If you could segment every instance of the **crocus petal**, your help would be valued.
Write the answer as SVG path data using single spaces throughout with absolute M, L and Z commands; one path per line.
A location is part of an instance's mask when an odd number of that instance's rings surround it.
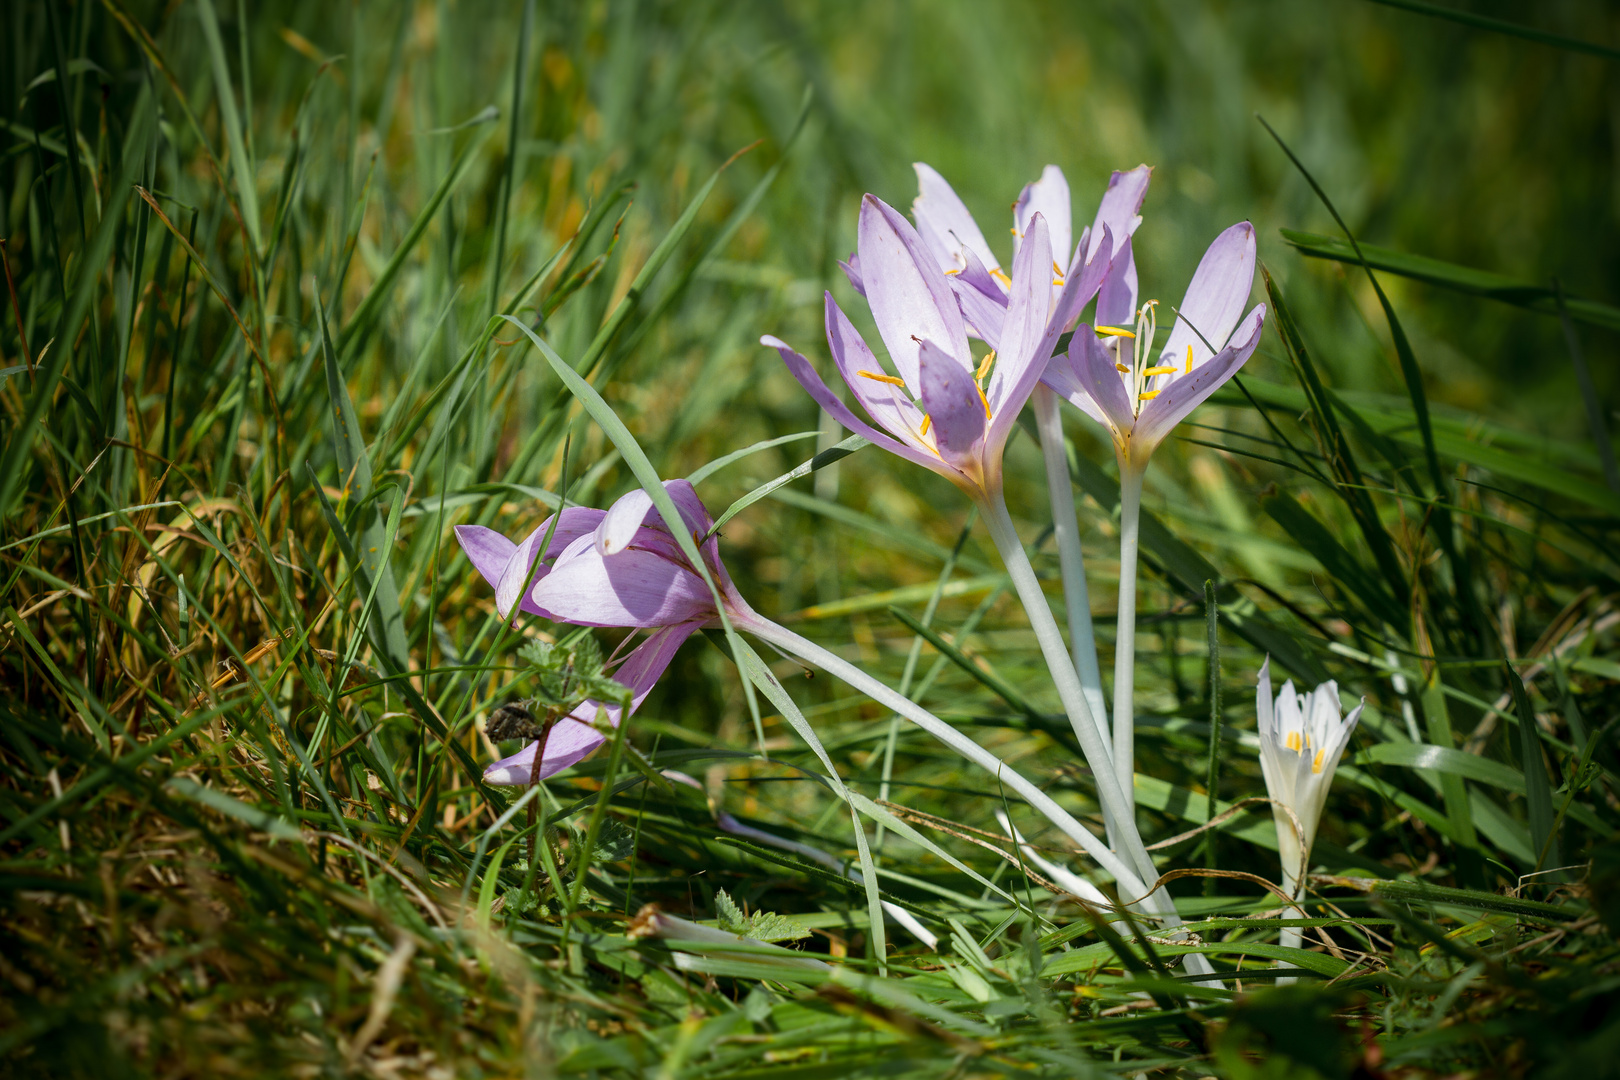
M 956 471 L 944 466 L 942 462 L 931 454 L 899 440 L 858 419 L 838 397 L 830 391 L 811 365 L 803 356 L 775 337 L 768 335 L 761 338 L 761 344 L 776 350 L 789 370 L 814 400 L 845 428 L 864 437 L 876 445 L 896 455 L 946 475 L 952 475 Z
M 1144 164 L 1128 171 L 1114 171 L 1100 203 L 1092 229 L 1096 233 L 1105 226 L 1109 228 L 1117 243 L 1122 243 L 1132 235 L 1141 222 L 1140 212 L 1151 178 L 1152 168 Z
M 503 618 L 508 617 L 515 606 L 526 612 L 549 618 L 550 614 L 536 605 L 524 594 L 525 586 L 543 578 L 549 570 L 545 567 L 534 568 L 541 542 L 552 528 L 552 518 L 547 518 L 519 544 L 515 545 L 495 582 L 497 609 Z M 579 537 L 592 531 L 603 517 L 603 510 L 585 507 L 570 507 L 562 510 L 544 558 L 553 558 Z
M 541 780 L 581 761 L 606 741 L 605 736 L 591 727 L 569 718 L 558 721 L 549 732 L 539 774 Z M 534 763 L 540 744 L 535 740 L 516 753 L 489 765 L 484 774 L 485 781 L 493 785 L 527 785 L 535 781 Z
M 1257 729 L 1262 738 L 1273 737 L 1275 733 L 1275 725 L 1273 711 L 1272 687 L 1269 669 L 1269 653 L 1265 659 L 1259 672 L 1256 697 Z
M 863 198 L 858 231 L 863 278 L 873 318 L 900 376 L 913 388 L 917 385 L 919 339 L 931 340 L 966 370 L 971 364 L 963 319 L 948 281 L 914 229 L 898 212 L 870 194 Z
M 1266 310 L 1264 305 L 1258 305 L 1244 321 L 1238 332 L 1232 336 L 1233 343 L 1225 348 L 1215 357 L 1195 366 L 1190 374 L 1177 376 L 1158 396 L 1147 403 L 1138 419 L 1132 447 L 1133 455 L 1150 453 L 1178 423 L 1236 373 L 1253 353 L 1260 339 Z
M 1006 298 L 998 293 L 999 299 L 964 281 L 959 277 L 952 277 L 951 286 L 963 315 L 968 334 L 984 342 L 993 350 L 999 351 L 1001 347 L 1001 330 L 1006 318 Z
M 457 541 L 473 566 L 490 585 L 497 585 L 517 545 L 496 530 L 476 525 L 456 525 L 455 530 Z
M 861 273 L 858 254 L 852 252 L 846 260 L 839 261 L 838 265 L 845 275 L 853 289 L 864 298 L 866 294 L 863 279 Z
M 828 292 L 824 298 L 826 334 L 835 363 L 846 385 L 868 415 L 886 430 L 898 433 L 915 432 L 922 422 L 922 412 L 909 399 L 901 388 L 868 377 L 860 373 L 884 374 L 883 369 L 860 334 Z
M 623 496 L 610 507 L 595 530 L 595 536 L 599 552 L 610 556 L 630 545 L 648 515 L 654 508 L 651 496 L 643 489 L 636 489 Z M 664 486 L 681 515 L 686 531 L 702 536 L 713 523 L 688 480 L 665 480 Z M 660 512 L 656 520 L 667 529 Z
M 552 570 L 531 592 L 532 599 L 556 619 L 582 625 L 646 627 L 661 627 L 700 618 L 713 618 L 716 613 L 713 598 L 705 582 L 688 568 L 660 555 L 634 546 L 605 557 L 597 548 L 593 537 L 582 537 L 561 554 Z
M 985 407 L 974 379 L 951 355 L 930 340 L 925 340 L 920 347 L 920 397 L 932 421 L 932 426 L 940 456 L 947 463 L 963 468 L 976 460 L 986 427 Z
M 1123 327 L 1134 323 L 1139 286 L 1131 239 L 1127 236 L 1120 244 L 1117 256 L 1112 262 L 1097 292 L 1097 303 L 1094 315 L 1096 325 Z
M 1161 357 L 1164 363 L 1184 367 L 1188 346 L 1192 347 L 1194 369 L 1225 346 L 1239 320 L 1252 288 L 1257 249 L 1253 226 L 1248 222 L 1240 222 L 1221 233 L 1207 250 L 1194 274 Z
M 591 725 L 599 709 L 605 709 L 611 723 L 617 726 L 619 719 L 619 707 L 589 700 L 554 725 L 547 737 L 539 777 L 543 779 L 581 760 L 605 741 L 605 736 Z M 661 628 L 649 636 L 622 663 L 613 677 L 632 691 L 631 713 L 637 709 L 667 668 L 680 646 L 701 624 L 700 620 Z M 517 753 L 486 768 L 485 780 L 493 784 L 526 784 L 534 781 L 533 765 L 538 742 L 532 742 Z
M 1111 258 L 1111 238 L 1105 235 L 1103 239 L 1105 245 L 1098 254 L 1103 264 L 1093 267 L 1086 262 L 1085 255 L 1090 243 L 1091 230 L 1088 226 L 1082 233 L 1064 277 L 1064 285 L 1055 292 L 1049 317 L 1048 335 L 1053 342 L 1075 322 L 1086 303 L 1091 300 L 1106 271 L 1106 261 Z M 1061 250 L 1054 247 L 1054 256 L 1059 255 Z
M 1042 381 L 1045 385 L 1098 423 L 1106 426 L 1110 423 L 1105 415 L 1078 379 L 1069 354 L 1058 354 L 1048 361 Z
M 1106 423 L 1119 439 L 1130 433 L 1136 423 L 1130 400 L 1113 354 L 1098 338 L 1090 326 L 1083 324 L 1075 330 L 1068 355 L 1076 380 L 1102 412 Z
M 1049 233 L 1051 250 L 1065 255 L 1069 252 L 1072 234 L 1070 189 L 1060 168 L 1049 164 L 1044 169 L 1040 179 L 1025 186 L 1014 206 L 1016 232 L 1015 255 L 1023 240 L 1027 239 L 1033 218 L 1038 214 L 1044 217 Z
M 1052 252 L 1051 237 L 1044 214 L 1037 213 L 1029 220 L 1029 227 L 1014 259 L 1012 282 L 1006 321 L 1003 325 L 1001 347 L 986 390 L 992 416 L 986 444 L 994 449 L 1002 444 L 1044 370 L 1050 352 L 1040 352 L 1046 335 L 1052 296 Z
M 958 269 L 964 265 L 960 255 L 970 251 L 986 268 L 999 268 L 999 264 L 971 214 L 946 180 L 930 166 L 920 162 L 914 164 L 920 192 L 913 202 L 912 210 L 918 224 L 918 229 L 941 270 Z
M 1140 211 L 1151 177 L 1151 167 L 1143 165 L 1131 170 L 1114 172 L 1099 206 L 1092 233 L 1098 237 L 1107 228 L 1118 251 L 1108 275 L 1100 286 L 1094 320 L 1097 325 L 1130 325 L 1134 320 L 1138 290 L 1138 278 L 1130 243 L 1132 236 L 1141 223 Z

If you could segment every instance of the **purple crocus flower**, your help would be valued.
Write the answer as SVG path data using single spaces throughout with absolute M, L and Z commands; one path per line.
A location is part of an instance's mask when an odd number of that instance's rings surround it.
M 860 210 L 857 276 L 897 374 L 888 374 L 830 294 L 825 295 L 826 331 L 833 358 L 846 385 L 877 426 L 862 422 L 830 391 L 807 359 L 776 337 L 764 336 L 762 343 L 777 350 L 793 374 L 817 402 L 846 427 L 899 456 L 942 474 L 980 502 L 1000 494 L 1002 452 L 1018 413 L 1040 379 L 1059 331 L 1048 325 L 1053 305 L 1051 236 L 1043 215 L 1032 215 L 1000 308 L 996 306 L 993 334 L 974 322 L 974 334 L 997 347 L 977 361 L 969 347 L 969 323 L 951 280 L 921 234 L 892 207 L 867 194 Z M 971 262 L 975 280 L 995 281 L 976 259 Z M 1085 287 L 1078 281 L 1060 291 L 1060 298 Z M 1105 263 L 1089 273 L 1099 284 Z
M 1045 218 L 1054 255 L 1050 323 L 1054 338 L 1069 328 L 1095 294 L 1099 310 L 1127 320 L 1134 309 L 1136 274 L 1129 241 L 1142 220 L 1139 211 L 1151 173 L 1149 165 L 1113 174 L 1093 224 L 1082 232 L 1070 256 L 1072 233 L 1069 186 L 1060 168 L 1048 164 L 1039 179 L 1025 186 L 1014 205 L 1013 232 L 1015 251 L 1019 251 L 1036 215 Z M 920 191 L 912 206 L 919 230 L 941 270 L 952 278 L 952 287 L 974 335 L 997 349 L 1011 284 L 964 203 L 942 176 L 925 163 L 914 164 Z M 1057 260 L 1066 260 L 1067 271 Z
M 516 608 L 556 621 L 580 625 L 648 629 L 654 632 L 626 658 L 614 677 L 632 691 L 631 713 L 641 704 L 668 666 L 678 648 L 693 632 L 718 617 L 712 593 L 676 543 L 674 536 L 643 490 L 627 493 L 606 511 L 586 508 L 564 509 L 545 557 L 556 561 L 535 568 L 539 545 L 550 525 L 550 518 L 518 545 L 492 530 L 476 526 L 458 526 L 457 538 L 477 569 L 497 590 L 497 605 L 503 617 Z M 580 761 L 606 740 L 592 724 L 601 710 L 615 727 L 622 717 L 619 705 L 588 700 L 551 728 L 536 777 L 537 742 L 486 768 L 486 781 L 495 784 L 526 784 Z M 719 560 L 717 538 L 704 539 L 715 524 L 688 481 L 675 479 L 664 484 L 717 583 L 729 611 L 752 615 Z
M 1095 327 L 1083 325 L 1075 334 L 1067 356 L 1052 359 L 1044 382 L 1110 431 L 1123 470 L 1144 471 L 1152 453 L 1172 429 L 1240 369 L 1258 345 L 1266 312 L 1263 303 L 1242 315 L 1251 287 L 1257 254 L 1253 225 L 1242 221 L 1221 233 L 1206 252 L 1190 284 L 1166 344 L 1155 350 L 1156 301 L 1148 301 L 1136 314 L 1134 330 L 1114 325 L 1100 303 Z

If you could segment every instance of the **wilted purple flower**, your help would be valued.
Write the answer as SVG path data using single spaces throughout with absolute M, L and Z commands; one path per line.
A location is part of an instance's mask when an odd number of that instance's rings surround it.
M 688 636 L 718 616 L 711 591 L 678 545 L 647 493 L 638 489 L 623 496 L 606 511 L 576 507 L 564 510 L 545 556 L 556 561 L 536 568 L 533 564 L 551 519 L 518 545 L 490 529 L 474 526 L 457 527 L 457 538 L 479 572 L 497 588 L 497 604 L 504 618 L 515 606 L 555 621 L 580 625 L 650 629 L 655 631 L 627 657 L 614 678 L 632 691 L 631 712 L 640 705 Z M 621 718 L 619 705 L 588 700 L 553 726 L 546 741 L 539 774 L 541 779 L 583 759 L 606 739 L 592 724 L 601 710 L 615 727 Z M 692 534 L 730 612 L 752 615 L 719 560 L 717 537 L 706 538 L 714 523 L 689 481 L 666 481 L 665 488 L 681 514 L 681 527 Z M 494 784 L 525 784 L 533 781 L 537 742 L 487 768 L 486 779 Z
M 1256 256 L 1254 226 L 1243 221 L 1220 234 L 1206 252 L 1190 284 L 1166 345 L 1155 350 L 1156 301 L 1147 301 L 1136 314 L 1134 330 L 1111 324 L 1100 300 L 1095 327 L 1082 325 L 1074 334 L 1068 354 L 1052 359 L 1044 382 L 1109 430 L 1123 471 L 1145 470 L 1152 453 L 1173 428 L 1241 368 L 1258 344 L 1267 310 L 1261 303 L 1239 320 L 1251 289 Z

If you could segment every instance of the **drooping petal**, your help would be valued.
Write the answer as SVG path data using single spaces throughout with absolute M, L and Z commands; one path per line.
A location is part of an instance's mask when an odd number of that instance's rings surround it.
M 1045 216 L 1037 212 L 1030 218 L 1028 228 L 1014 260 L 1008 310 L 1001 337 L 1001 347 L 986 389 L 992 417 L 986 443 L 993 448 L 1001 446 L 1041 375 L 1051 352 L 1040 352 L 1047 333 L 1052 294 L 1052 252 L 1051 237 Z
M 1006 277 L 998 278 L 992 274 L 971 250 L 964 250 L 963 254 L 965 262 L 959 272 L 953 273 L 948 272 L 946 276 L 975 288 L 996 304 L 1005 308 L 1006 300 L 1006 288 L 1002 283 Z
M 706 583 L 687 567 L 655 553 L 632 546 L 613 555 L 602 555 L 589 535 L 575 542 L 559 557 L 551 572 L 531 592 L 532 600 L 560 621 L 597 626 L 659 627 L 716 616 L 714 601 Z
M 815 401 L 849 431 L 861 435 L 879 447 L 913 462 L 947 475 L 955 473 L 931 454 L 899 440 L 858 419 L 838 397 L 830 391 L 806 359 L 783 342 L 773 336 L 767 335 L 761 338 L 761 344 L 776 350 L 789 370 Z
M 454 530 L 458 543 L 474 567 L 491 586 L 497 585 L 517 545 L 496 530 L 476 525 L 457 525 Z
M 623 496 L 610 507 L 595 530 L 595 536 L 599 551 L 605 555 L 611 555 L 630 545 L 648 515 L 654 508 L 651 496 L 643 489 L 636 489 Z M 681 514 L 686 532 L 703 535 L 713 523 L 688 480 L 679 479 L 664 482 L 664 487 Z M 661 513 L 657 517 L 658 524 L 667 529 Z
M 919 231 L 941 270 L 955 269 L 964 266 L 961 256 L 964 251 L 972 252 L 987 269 L 999 268 L 999 264 L 971 214 L 948 182 L 932 167 L 920 162 L 914 164 L 920 190 L 912 205 Z
M 1257 249 L 1253 225 L 1245 221 L 1232 226 L 1220 234 L 1206 251 L 1192 279 L 1161 357 L 1163 363 L 1184 366 L 1188 347 L 1192 347 L 1193 369 L 1224 348 L 1238 323 L 1252 288 Z
M 1014 206 L 1016 234 L 1015 252 L 1028 235 L 1032 219 L 1038 214 L 1044 217 L 1049 231 L 1051 250 L 1065 256 L 1069 253 L 1072 234 L 1070 190 L 1063 172 L 1055 165 L 1048 165 L 1044 168 L 1040 179 L 1025 186 Z
M 549 733 L 541 760 L 540 780 L 580 761 L 605 741 L 605 736 L 590 725 L 600 709 L 605 709 L 609 719 L 615 726 L 620 722 L 619 707 L 588 700 L 556 724 Z M 662 628 L 654 632 L 626 658 L 613 677 L 632 691 L 631 713 L 637 709 L 667 668 L 679 648 L 701 624 L 698 620 Z M 516 754 L 490 765 L 484 776 L 491 784 L 525 784 L 534 781 L 533 767 L 537 742 L 533 742 Z
M 835 363 L 846 385 L 868 415 L 886 430 L 898 433 L 915 432 L 922 422 L 923 414 L 910 400 L 903 388 L 860 374 L 864 371 L 876 375 L 886 374 L 859 332 L 828 292 L 824 298 L 826 334 Z
M 962 470 L 975 466 L 986 428 L 985 406 L 971 374 L 962 368 L 953 357 L 930 340 L 924 340 L 920 350 L 920 397 L 929 415 L 940 456 L 944 461 Z
M 1178 423 L 1236 373 L 1253 353 L 1261 337 L 1266 310 L 1264 305 L 1258 305 L 1244 321 L 1238 332 L 1232 335 L 1232 342 L 1215 357 L 1201 364 L 1195 364 L 1190 375 L 1177 375 L 1158 396 L 1147 403 L 1138 419 L 1132 449 L 1133 455 L 1150 453 Z
M 948 281 L 932 256 L 928 255 L 917 232 L 897 211 L 870 194 L 863 198 L 858 231 L 862 273 L 871 312 L 900 377 L 913 387 L 917 385 L 919 339 L 931 340 L 966 370 L 971 364 L 963 319 Z
M 1130 433 L 1136 421 L 1130 400 L 1113 354 L 1098 338 L 1090 326 L 1082 324 L 1073 335 L 1068 356 L 1078 383 L 1102 412 L 1106 423 L 1119 439 Z
M 569 717 L 558 721 L 549 732 L 539 774 L 539 779 L 544 779 L 582 760 L 606 741 L 604 735 L 593 728 Z M 535 740 L 516 753 L 485 767 L 484 780 L 493 785 L 527 785 L 535 780 L 534 763 L 541 744 Z
M 552 526 L 552 518 L 547 518 L 519 544 L 514 545 L 494 584 L 496 588 L 496 606 L 502 617 L 508 617 L 515 607 L 532 614 L 550 617 L 549 613 L 537 606 L 525 593 L 525 586 L 543 578 L 548 571 L 547 567 L 534 568 L 534 562 L 540 557 L 539 546 Z M 592 531 L 603 517 L 603 510 L 586 507 L 569 507 L 562 511 L 545 555 L 547 559 L 553 558 L 579 537 Z

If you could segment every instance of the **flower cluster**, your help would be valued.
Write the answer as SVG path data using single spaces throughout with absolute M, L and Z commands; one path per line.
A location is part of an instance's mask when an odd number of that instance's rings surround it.
M 825 331 L 833 365 L 867 419 L 855 415 L 805 356 L 774 335 L 762 338 L 815 401 L 839 422 L 883 449 L 950 479 L 978 505 L 1026 611 L 1094 778 L 1108 823 L 1109 845 L 986 749 L 833 653 L 757 615 L 742 598 L 720 560 L 714 521 L 687 480 L 663 485 L 680 519 L 668 521 L 647 491 L 632 491 L 606 510 L 566 507 L 517 543 L 483 526 L 458 526 L 460 545 L 493 590 L 502 619 L 523 611 L 559 623 L 649 631 L 612 677 L 628 691 L 619 702 L 585 700 L 521 751 L 487 767 L 491 784 L 528 784 L 578 762 L 606 740 L 602 717 L 614 726 L 639 707 L 685 640 L 701 627 L 723 621 L 850 683 L 993 773 L 1098 861 L 1140 909 L 1174 928 L 1177 918 L 1135 825 L 1132 697 L 1137 519 L 1142 477 L 1155 447 L 1253 355 L 1265 322 L 1263 304 L 1246 311 L 1257 256 L 1254 229 L 1244 221 L 1217 235 L 1196 269 L 1166 340 L 1158 341 L 1158 300 L 1140 301 L 1133 245 L 1152 171 L 1146 166 L 1113 174 L 1090 225 L 1074 236 L 1067 179 L 1052 165 L 1023 190 L 1013 207 L 1013 257 L 1007 271 L 948 182 L 920 163 L 912 221 L 872 194 L 860 203 L 857 251 L 841 266 L 870 311 L 884 354 L 875 353 L 829 291 L 824 296 Z M 1042 440 L 1062 439 L 1055 394 L 1104 427 L 1112 438 L 1121 476 L 1121 574 L 1112 740 L 1085 610 L 1086 648 L 1071 658 L 1004 503 L 1003 451 L 1026 401 L 1042 386 L 1038 421 Z M 1273 701 L 1268 664 L 1262 668 L 1257 702 L 1264 772 L 1276 809 L 1285 890 L 1296 895 L 1334 770 L 1360 714 L 1359 706 L 1341 721 L 1335 684 L 1297 695 L 1290 682 Z M 1004 818 L 1003 828 L 1052 879 L 1093 905 L 1109 903 L 1097 887 L 1036 854 Z M 1066 468 L 1047 454 L 1054 503 L 1073 515 Z M 646 932 L 685 940 L 692 932 L 678 920 L 644 912 Z M 1198 975 L 1213 970 L 1194 953 L 1187 964 Z M 934 936 L 912 920 L 906 923 L 925 942 Z M 1078 560 L 1063 567 L 1084 576 Z

